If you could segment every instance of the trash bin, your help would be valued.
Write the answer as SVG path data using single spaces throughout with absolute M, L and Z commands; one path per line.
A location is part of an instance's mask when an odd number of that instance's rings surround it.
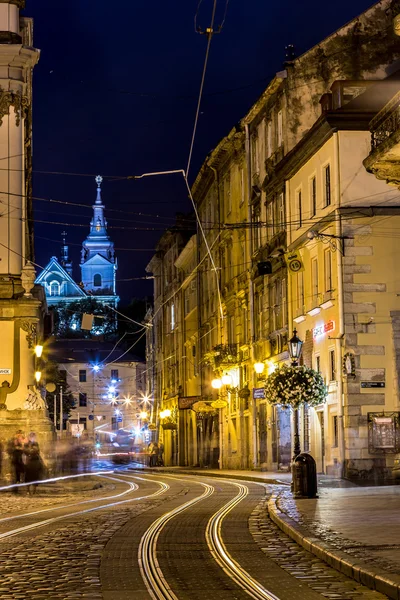
M 295 498 L 313 498 L 317 497 L 317 484 L 316 463 L 313 457 L 307 453 L 302 453 L 297 456 L 292 464 L 293 494 Z

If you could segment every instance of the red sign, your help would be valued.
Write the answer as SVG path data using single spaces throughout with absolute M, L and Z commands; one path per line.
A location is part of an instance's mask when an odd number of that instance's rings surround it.
M 314 328 L 313 329 L 313 337 L 314 339 L 322 336 L 334 330 L 335 328 L 335 321 L 331 320 L 318 326 Z

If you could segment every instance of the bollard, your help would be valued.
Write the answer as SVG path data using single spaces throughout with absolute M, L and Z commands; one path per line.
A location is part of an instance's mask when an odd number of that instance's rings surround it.
M 295 498 L 317 498 L 317 483 L 316 464 L 314 459 L 310 454 L 302 453 L 297 456 L 292 464 L 292 490 Z

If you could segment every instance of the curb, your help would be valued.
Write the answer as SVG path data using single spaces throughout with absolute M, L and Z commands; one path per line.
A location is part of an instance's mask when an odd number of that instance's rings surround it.
M 226 474 L 228 473 L 221 474 L 213 472 L 202 471 L 182 470 L 177 471 L 172 469 L 164 468 L 151 468 L 149 467 L 139 468 L 129 467 L 128 471 L 153 473 L 151 474 L 163 473 L 177 475 L 192 475 L 216 478 L 225 478 L 234 479 L 259 483 L 268 485 L 270 484 L 287 486 L 291 484 L 272 478 L 270 479 L 266 479 L 258 477 L 235 475 Z
M 387 596 L 393 600 L 400 600 L 400 575 L 392 574 L 380 569 L 375 569 L 366 563 L 353 558 L 344 552 L 336 549 L 327 543 L 318 538 L 310 536 L 308 531 L 294 520 L 279 509 L 277 505 L 278 494 L 273 494 L 268 503 L 268 510 L 270 518 L 281 530 L 302 547 L 319 558 L 338 571 L 362 584 Z

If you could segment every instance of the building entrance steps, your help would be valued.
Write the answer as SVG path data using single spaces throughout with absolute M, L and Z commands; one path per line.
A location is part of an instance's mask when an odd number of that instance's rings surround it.
M 323 475 L 318 475 L 318 499 L 293 499 L 290 489 L 291 474 L 282 472 L 235 471 L 177 467 L 148 469 L 157 472 L 176 473 L 247 480 L 276 486 L 268 503 L 269 514 L 272 520 L 288 535 L 299 544 L 336 569 L 351 578 L 396 600 L 400 600 L 400 486 L 368 487 L 361 487 L 349 482 Z

